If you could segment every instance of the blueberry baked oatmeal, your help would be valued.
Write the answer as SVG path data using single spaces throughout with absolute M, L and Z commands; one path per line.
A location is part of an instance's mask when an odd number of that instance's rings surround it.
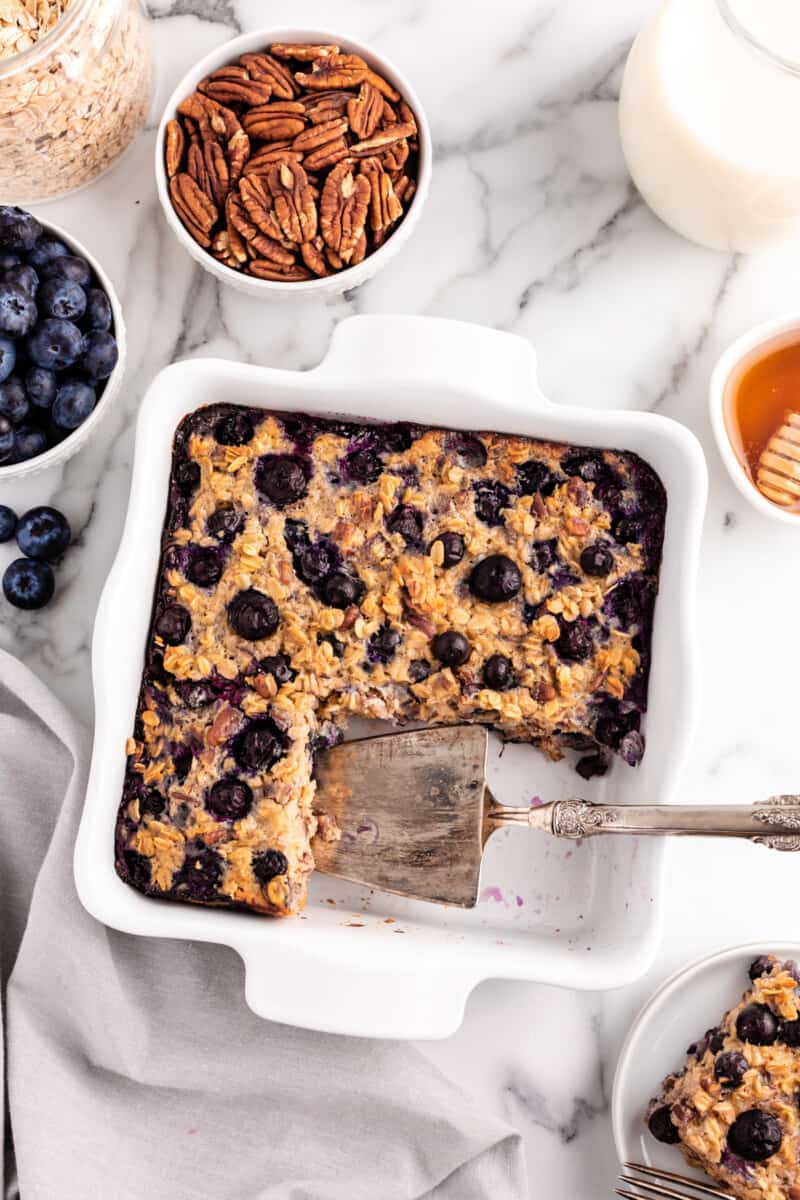
M 302 908 L 313 861 L 310 838 L 338 836 L 329 819 L 314 810 L 313 755 L 339 741 L 350 716 L 445 723 L 486 722 L 510 740 L 531 742 L 556 759 L 566 747 L 584 752 L 577 769 L 586 777 L 606 772 L 613 753 L 635 766 L 645 750 L 639 722 L 646 705 L 651 631 L 666 508 L 664 489 L 652 469 L 634 454 L 584 449 L 494 433 L 476 435 L 399 424 L 365 425 L 216 404 L 185 417 L 176 434 L 162 553 L 144 674 L 117 825 L 117 870 L 124 880 L 148 894 L 285 915 Z
M 733 1196 L 748 1200 L 800 1200 L 800 969 L 794 960 L 782 961 L 767 954 L 752 962 L 749 973 L 753 984 L 737 1005 L 728 1011 L 720 1023 L 689 1048 L 687 1065 L 680 1074 L 668 1076 L 646 1115 L 651 1134 L 661 1142 L 678 1145 L 687 1161 L 727 1187 Z

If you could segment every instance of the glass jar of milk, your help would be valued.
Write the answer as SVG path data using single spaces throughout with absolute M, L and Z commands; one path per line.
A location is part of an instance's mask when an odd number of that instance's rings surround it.
M 749 252 L 763 249 L 800 235 L 800 0 L 663 0 L 657 14 L 636 39 L 626 65 L 619 110 L 622 145 L 630 173 L 648 205 L 667 224 L 687 238 L 713 248 Z

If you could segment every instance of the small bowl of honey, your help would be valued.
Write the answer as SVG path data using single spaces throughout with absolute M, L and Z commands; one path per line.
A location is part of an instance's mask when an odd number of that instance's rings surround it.
M 712 374 L 710 390 L 710 410 L 712 425 L 721 456 L 732 480 L 744 497 L 763 514 L 784 522 L 800 522 L 800 312 L 762 323 L 735 341 L 720 357 Z

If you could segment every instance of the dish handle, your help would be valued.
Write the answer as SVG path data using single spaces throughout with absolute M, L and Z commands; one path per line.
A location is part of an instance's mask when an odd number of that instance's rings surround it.
M 518 335 L 463 321 L 422 316 L 386 315 L 357 315 L 344 319 L 334 330 L 327 356 L 311 373 L 341 385 L 367 379 L 379 385 L 427 387 L 432 385 L 455 392 L 462 405 L 466 394 L 514 414 L 551 406 L 537 382 L 537 360 L 533 345 Z M 422 395 L 419 413 L 409 413 L 418 420 L 430 419 L 430 405 Z

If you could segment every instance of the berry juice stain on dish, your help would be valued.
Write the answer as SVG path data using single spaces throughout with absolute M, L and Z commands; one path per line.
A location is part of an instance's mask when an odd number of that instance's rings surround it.
M 800 511 L 800 337 L 792 334 L 759 346 L 744 359 L 727 384 L 724 407 L 726 429 L 739 462 L 754 485 L 769 499 L 782 507 Z

